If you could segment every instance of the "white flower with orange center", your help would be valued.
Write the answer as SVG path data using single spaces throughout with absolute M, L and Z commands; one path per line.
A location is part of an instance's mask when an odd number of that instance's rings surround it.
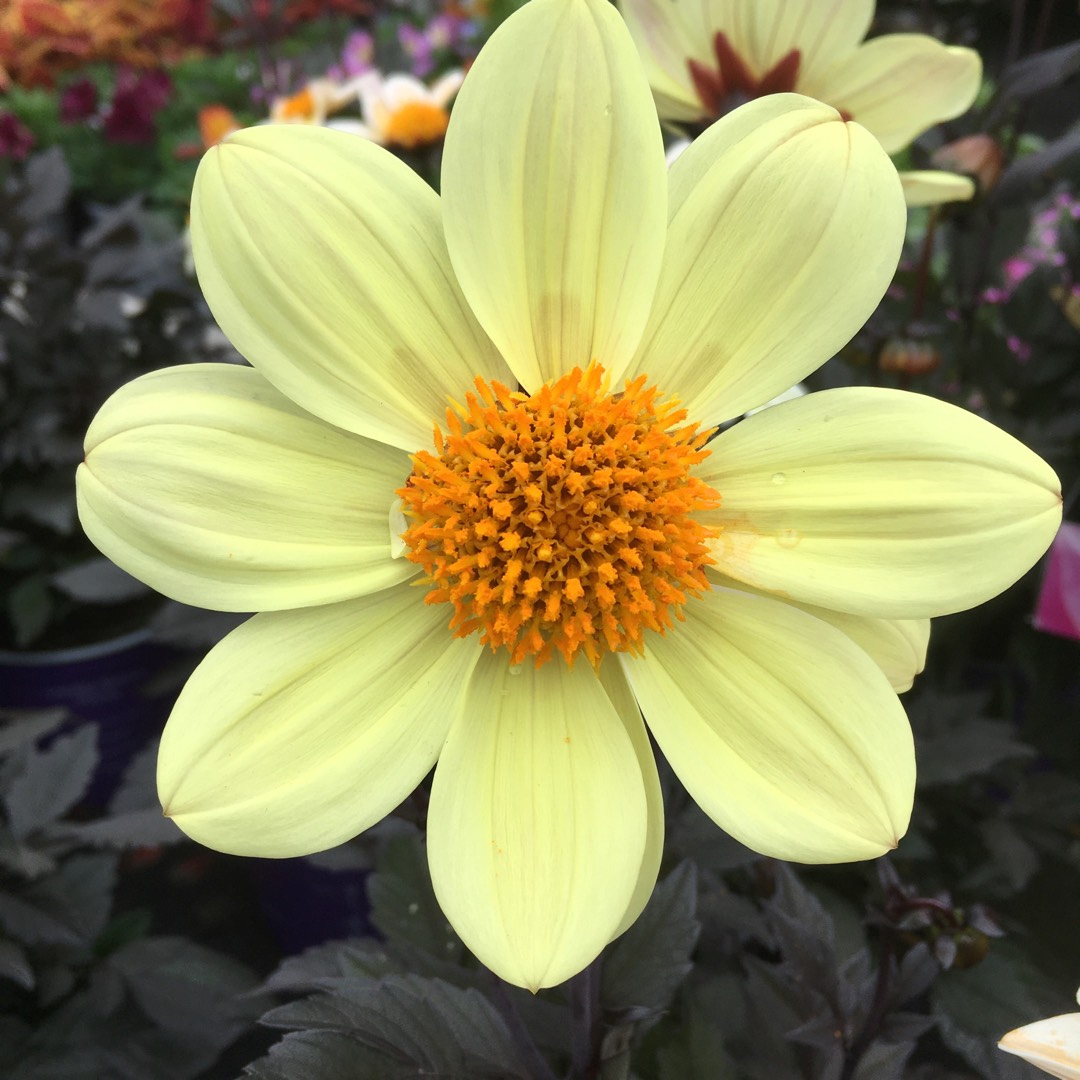
M 355 132 L 381 145 L 413 149 L 440 141 L 446 132 L 449 121 L 449 105 L 461 86 L 465 74 L 456 68 L 442 76 L 430 87 L 411 75 L 401 74 L 383 75 L 375 70 L 357 78 L 357 87 L 363 121 L 354 125 Z
M 909 33 L 889 34 L 863 41 L 874 16 L 875 0 L 620 0 L 620 5 L 648 73 L 661 119 L 696 130 L 751 98 L 794 91 L 829 104 L 876 135 L 889 154 L 900 151 L 933 125 L 958 116 L 972 106 L 981 83 L 981 62 L 977 53 L 964 47 L 948 47 L 926 35 Z M 900 173 L 908 205 L 918 206 L 972 198 L 975 186 L 970 179 L 950 172 L 924 170 Z
M 1002 1037 L 998 1045 L 1003 1050 L 1020 1057 L 1045 1072 L 1062 1080 L 1080 1080 L 1080 1013 L 1071 1013 L 1040 1020 L 1011 1031 Z M 1076 998 L 1080 1005 L 1080 990 Z
M 695 800 L 725 829 L 762 853 L 807 862 L 867 859 L 893 848 L 909 823 L 915 777 L 911 733 L 896 695 L 921 669 L 930 617 L 980 603 L 1017 579 L 1049 545 L 1061 516 L 1057 478 L 1041 460 L 1005 433 L 949 404 L 898 391 L 852 388 L 807 395 L 755 413 L 710 440 L 716 425 L 770 400 L 834 354 L 866 320 L 891 280 L 906 224 L 897 173 L 876 139 L 826 106 L 792 94 L 756 100 L 712 126 L 667 172 L 654 104 L 627 30 L 605 0 L 532 0 L 498 28 L 465 81 L 445 138 L 441 199 L 397 158 L 369 142 L 313 127 L 269 126 L 240 131 L 206 154 L 196 180 L 191 223 L 198 275 L 216 319 L 252 367 L 196 365 L 164 370 L 122 387 L 93 421 L 77 485 L 85 530 L 117 563 L 171 597 L 211 608 L 261 612 L 211 650 L 183 691 L 162 737 L 157 783 L 166 812 L 192 837 L 226 852 L 285 857 L 332 847 L 380 820 L 435 768 L 426 834 L 434 889 L 452 925 L 478 958 L 507 980 L 533 988 L 565 981 L 636 918 L 653 888 L 663 844 L 663 808 L 647 726 Z
M 275 98 L 271 103 L 269 121 L 273 123 L 289 123 L 323 125 L 329 123 L 332 127 L 337 123 L 328 118 L 355 101 L 359 92 L 359 79 L 341 82 L 326 78 L 312 79 L 300 90 L 294 94 Z

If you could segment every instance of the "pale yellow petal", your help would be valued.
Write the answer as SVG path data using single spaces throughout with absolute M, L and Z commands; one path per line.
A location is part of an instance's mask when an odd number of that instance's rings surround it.
M 815 97 L 812 89 L 820 75 L 831 63 L 850 54 L 866 35 L 874 13 L 874 0 L 712 0 L 714 30 L 724 30 L 735 49 L 746 62 L 752 74 L 760 78 L 793 50 L 798 50 L 800 57 L 797 90 Z
M 417 568 L 406 560 L 393 560 L 387 514 L 395 493 L 412 470 L 409 457 L 399 449 L 336 429 L 298 408 L 252 369 L 233 365 L 203 364 L 160 370 L 125 385 L 105 403 L 86 435 L 86 457 L 77 474 L 78 505 L 83 527 L 96 546 L 119 566 L 171 598 L 200 607 L 238 611 L 272 610 L 328 603 L 383 589 L 415 575 Z
M 476 639 L 452 638 L 443 607 L 425 605 L 420 591 L 405 584 L 365 598 L 319 608 L 256 615 L 216 646 L 190 677 L 164 729 L 158 760 L 158 792 L 166 812 L 185 833 L 206 846 L 234 854 L 282 857 L 305 854 L 335 846 L 379 821 L 408 795 L 433 766 L 449 728 L 462 711 L 462 691 L 481 649 Z
M 442 179 L 445 228 L 453 265 L 469 303 L 521 383 L 532 392 L 549 379 L 595 360 L 617 377 L 632 355 L 645 323 L 656 282 L 664 239 L 666 173 L 660 128 L 649 90 L 624 24 L 607 0 L 533 0 L 496 31 L 469 72 L 455 104 L 445 144 Z
M 752 415 L 715 439 L 699 473 L 722 497 L 722 508 L 701 515 L 723 529 L 712 550 L 719 572 L 797 601 L 858 614 L 889 618 L 924 618 L 954 612 L 983 602 L 1011 585 L 1042 555 L 1055 535 L 1061 516 L 1060 484 L 1047 464 L 1011 436 L 969 412 L 936 399 L 896 390 L 846 387 L 809 395 Z
M 429 862 L 437 900 L 463 941 L 487 967 L 509 982 L 532 989 L 559 984 L 588 965 L 614 935 L 635 894 L 645 853 L 648 810 L 641 770 L 632 740 L 594 671 L 581 663 L 571 673 L 561 661 L 510 670 L 504 653 L 485 653 L 474 671 L 463 712 L 450 731 L 434 777 L 428 819 Z
M 920 207 L 937 205 L 950 202 L 967 201 L 974 197 L 976 186 L 973 180 L 969 177 L 946 171 L 932 170 L 900 171 L 900 178 L 906 203 L 910 207 Z
M 891 34 L 872 39 L 848 55 L 838 58 L 812 85 L 806 84 L 806 92 L 817 95 L 848 114 L 873 133 L 890 154 L 904 148 L 917 136 L 935 124 L 959 116 L 970 108 L 979 90 L 982 70 L 980 56 L 971 49 L 945 45 L 930 36 L 918 34 Z
M 910 689 L 916 676 L 922 672 L 925 666 L 931 628 L 930 619 L 883 619 L 848 614 L 814 605 L 795 602 L 788 598 L 762 592 L 708 568 L 708 575 L 711 581 L 722 587 L 748 591 L 788 603 L 833 626 L 845 633 L 877 663 L 895 691 L 900 693 Z
M 906 212 L 895 168 L 875 140 L 857 125 L 843 123 L 833 109 L 797 95 L 773 95 L 750 102 L 711 126 L 671 166 L 669 235 L 654 310 L 629 373 L 645 372 L 667 392 L 679 395 L 693 419 L 712 424 L 740 414 L 788 389 L 838 351 L 867 320 L 892 279 L 904 235 Z
M 742 843 L 766 855 L 801 862 L 841 862 L 873 858 L 893 848 L 906 830 L 912 805 L 915 771 L 913 742 L 904 711 L 877 665 L 842 632 L 786 603 L 742 592 L 715 589 L 685 607 L 686 620 L 664 636 L 650 635 L 644 657 L 620 656 L 629 681 L 660 749 L 693 798 L 714 821 Z
M 472 387 L 476 375 L 505 380 L 510 375 L 471 314 L 454 279 L 442 234 L 438 196 L 409 168 L 387 151 L 346 133 L 305 125 L 271 125 L 242 130 L 209 151 L 200 164 L 193 193 L 191 235 L 198 278 L 213 314 L 234 345 L 278 389 L 312 413 L 340 427 L 411 451 L 431 445 L 433 421 L 443 421 L 449 395 L 458 398 Z
M 704 108 L 695 90 L 688 65 L 691 59 L 709 66 L 713 58 L 710 0 L 620 0 L 619 6 L 650 83 L 660 118 L 666 121 L 694 121 L 704 116 Z
M 1080 1080 L 1080 1013 L 1073 1013 L 1041 1020 L 1012 1031 L 1003 1036 L 998 1045 L 1002 1050 L 1020 1057 L 1044 1072 L 1061 1080 Z
M 636 921 L 653 893 L 662 860 L 665 830 L 663 795 L 657 770 L 653 749 L 635 698 L 616 659 L 610 656 L 600 667 L 600 681 L 629 733 L 643 778 L 647 807 L 647 831 L 645 851 L 636 888 L 622 921 L 613 936 L 618 937 Z

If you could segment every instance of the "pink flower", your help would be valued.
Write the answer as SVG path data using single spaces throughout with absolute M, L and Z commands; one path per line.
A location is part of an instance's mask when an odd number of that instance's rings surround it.
M 109 141 L 119 143 L 141 144 L 153 141 L 156 134 L 154 121 L 157 113 L 167 101 L 171 93 L 172 85 L 168 76 L 162 71 L 152 71 L 139 75 L 130 69 L 124 68 L 118 74 L 114 96 L 104 120 L 104 136 Z
M 88 78 L 84 77 L 71 83 L 63 90 L 60 100 L 60 117 L 62 122 L 66 124 L 78 123 L 94 115 L 98 106 L 98 92 L 96 84 Z
M 33 134 L 12 112 L 0 112 L 0 158 L 11 158 L 15 160 L 24 160 L 35 143 L 35 138 Z

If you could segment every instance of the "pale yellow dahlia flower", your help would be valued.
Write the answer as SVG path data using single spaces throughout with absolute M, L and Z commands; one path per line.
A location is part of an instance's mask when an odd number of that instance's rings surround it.
M 710 122 L 750 98 L 792 90 L 829 104 L 873 133 L 889 153 L 897 153 L 936 123 L 957 117 L 971 107 L 980 86 L 981 62 L 977 53 L 964 47 L 948 47 L 926 35 L 906 33 L 885 35 L 863 42 L 874 15 L 875 0 L 620 0 L 621 9 L 646 67 L 661 119 L 694 129 Z M 927 170 L 900 173 L 908 205 L 916 206 L 970 199 L 975 191 L 971 180 L 953 173 Z
M 1017 441 L 963 410 L 909 393 L 858 388 L 812 394 L 759 412 L 705 443 L 712 426 L 772 398 L 824 362 L 862 325 L 890 283 L 906 218 L 897 174 L 875 138 L 828 107 L 792 94 L 761 99 L 717 122 L 666 172 L 655 106 L 626 28 L 605 0 L 532 0 L 498 29 L 465 80 L 446 135 L 441 200 L 399 160 L 371 143 L 315 127 L 273 126 L 242 130 L 205 155 L 196 180 L 191 228 L 200 283 L 221 326 L 253 368 L 201 365 L 163 370 L 121 388 L 92 424 L 78 481 L 82 522 L 102 551 L 167 595 L 208 608 L 263 611 L 217 645 L 189 680 L 163 733 L 157 782 L 166 811 L 191 837 L 226 852 L 287 857 L 336 845 L 383 818 L 435 767 L 428 817 L 429 864 L 439 902 L 466 945 L 506 980 L 533 988 L 565 981 L 637 917 L 655 882 L 663 841 L 663 812 L 648 728 L 695 799 L 723 827 L 760 852 L 807 862 L 871 858 L 893 847 L 908 825 L 915 776 L 911 734 L 896 694 L 922 665 L 929 617 L 977 604 L 1014 582 L 1050 543 L 1061 514 L 1055 474 Z
M 1080 1013 L 1072 1013 L 1041 1020 L 1011 1031 L 1002 1037 L 998 1045 L 1001 1049 L 1018 1056 L 1047 1073 L 1062 1080 L 1080 1080 Z M 1080 1005 L 1080 990 L 1076 998 Z

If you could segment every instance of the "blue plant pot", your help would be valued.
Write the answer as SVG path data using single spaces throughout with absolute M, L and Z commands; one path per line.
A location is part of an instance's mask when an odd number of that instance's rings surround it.
M 92 645 L 37 652 L 0 650 L 0 707 L 13 709 L 66 708 L 73 717 L 60 731 L 68 731 L 87 721 L 97 725 L 99 761 L 83 801 L 98 807 L 108 804 L 132 758 L 161 730 L 176 695 L 147 694 L 147 685 L 180 655 L 176 649 L 150 640 L 146 629 Z
M 375 934 L 370 922 L 366 884 L 371 870 L 354 868 L 331 869 L 319 866 L 305 858 L 252 860 L 252 874 L 261 908 L 269 926 L 285 954 L 293 954 L 327 941 Z

